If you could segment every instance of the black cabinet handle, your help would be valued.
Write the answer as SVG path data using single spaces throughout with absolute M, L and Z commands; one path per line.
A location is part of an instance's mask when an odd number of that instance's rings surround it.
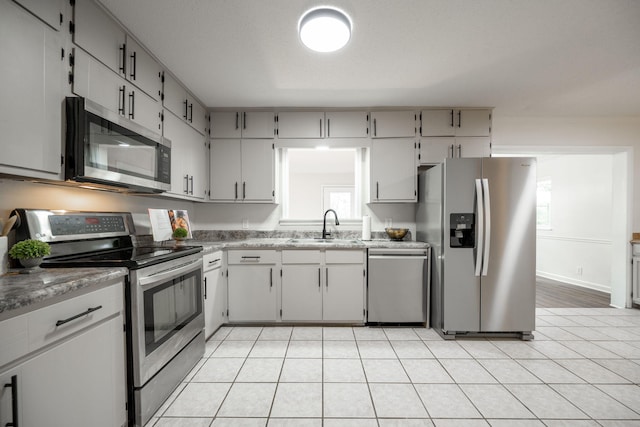
M 189 105 L 189 116 L 188 120 L 191 124 L 193 121 L 193 103 Z
M 318 286 L 320 290 L 321 287 L 321 268 L 319 268 L 318 271 Z
M 185 120 L 188 120 L 188 101 L 186 98 L 183 102 L 185 107 L 184 114 L 183 116 Z
M 242 199 L 244 200 L 246 197 L 246 182 L 243 182 L 243 195 Z
M 274 287 L 273 286 L 273 268 L 270 268 L 270 288 Z
M 207 299 L 207 277 L 204 277 L 204 299 Z
M 235 119 L 235 129 L 238 130 L 239 128 L 239 114 L 240 113 L 236 112 Z
M 130 74 L 130 78 L 135 81 L 136 79 L 136 52 L 133 52 L 130 57 L 131 61 L 131 64 L 130 69 L 131 67 Z
M 329 277 L 328 274 L 328 268 L 326 268 L 325 276 L 326 286 L 327 291 L 328 289 L 329 282 L 328 277 Z
M 458 158 L 461 158 L 462 156 L 461 144 L 459 144 L 457 148 L 458 148 Z
M 461 126 L 461 110 L 459 110 L 458 113 L 458 128 L 462 127 Z
M 373 135 L 374 137 L 377 136 L 377 122 L 375 118 L 373 120 Z
M 330 137 L 330 120 L 328 117 L 327 122 L 327 137 Z
M 125 87 L 123 84 L 123 86 L 119 88 L 119 103 L 118 110 L 119 114 L 124 115 L 125 113 Z
M 189 192 L 189 176 L 188 174 L 184 176 L 185 184 L 185 188 L 183 192 L 186 194 L 190 193 Z
M 454 127 L 454 110 L 451 110 L 451 127 Z
M 135 118 L 135 112 L 134 114 L 135 108 L 135 93 L 133 90 L 129 95 L 129 111 L 128 115 L 130 119 L 134 120 Z
M 235 200 L 239 199 L 238 198 L 238 182 L 235 182 Z
M 18 416 L 18 392 L 17 375 L 13 375 L 11 378 L 11 382 L 4 385 L 5 388 L 11 388 L 12 417 L 12 421 L 5 424 L 5 427 L 19 427 Z
M 379 182 L 376 182 L 376 199 L 379 199 Z
M 243 112 L 243 129 L 245 129 L 246 131 L 247 125 L 247 116 L 246 112 Z
M 192 176 L 190 176 L 189 179 L 191 185 L 191 189 L 189 190 L 189 194 L 193 195 L 194 193 L 194 177 Z
M 119 47 L 119 48 L 121 56 L 121 64 L 119 67 L 119 72 L 125 75 L 126 76 L 125 70 L 126 56 L 126 45 L 124 44 Z
M 58 320 L 55 325 L 57 327 L 87 315 L 100 309 L 104 306 L 101 305 L 100 306 L 89 308 L 84 312 L 80 313 L 76 315 L 63 320 Z

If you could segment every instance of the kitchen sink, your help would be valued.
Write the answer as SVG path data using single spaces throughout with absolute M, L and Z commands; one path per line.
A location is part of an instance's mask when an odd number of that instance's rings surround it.
M 315 244 L 361 244 L 362 242 L 356 239 L 333 239 L 311 238 L 293 238 L 286 241 L 289 243 Z

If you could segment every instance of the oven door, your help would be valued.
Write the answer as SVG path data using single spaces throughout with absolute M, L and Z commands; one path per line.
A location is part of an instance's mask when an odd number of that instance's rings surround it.
M 199 333 L 203 331 L 204 323 L 202 296 L 202 258 L 200 254 L 178 258 L 149 267 L 131 271 L 130 295 L 131 299 L 131 339 L 134 387 L 141 387 L 160 370 Z

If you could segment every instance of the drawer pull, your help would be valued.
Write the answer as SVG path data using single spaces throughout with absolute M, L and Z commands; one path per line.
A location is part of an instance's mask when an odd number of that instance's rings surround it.
M 259 262 L 261 257 L 259 256 L 242 256 L 241 258 L 241 262 Z
M 102 308 L 102 305 L 96 307 L 87 309 L 86 311 L 76 315 L 63 320 L 58 320 L 56 323 L 56 327 L 60 326 L 74 320 L 87 315 L 98 310 Z
M 6 427 L 19 427 L 18 418 L 18 392 L 17 375 L 13 375 L 11 378 L 11 382 L 4 385 L 5 388 L 11 388 L 11 399 L 12 417 L 12 421 L 5 424 Z

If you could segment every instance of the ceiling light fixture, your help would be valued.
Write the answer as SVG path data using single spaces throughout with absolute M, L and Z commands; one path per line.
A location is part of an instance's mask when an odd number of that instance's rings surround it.
M 300 19 L 298 28 L 301 41 L 309 48 L 318 52 L 331 52 L 339 50 L 347 44 L 351 37 L 351 20 L 345 13 L 337 9 L 326 7 L 319 7 L 321 8 L 312 9 L 305 13 Z

